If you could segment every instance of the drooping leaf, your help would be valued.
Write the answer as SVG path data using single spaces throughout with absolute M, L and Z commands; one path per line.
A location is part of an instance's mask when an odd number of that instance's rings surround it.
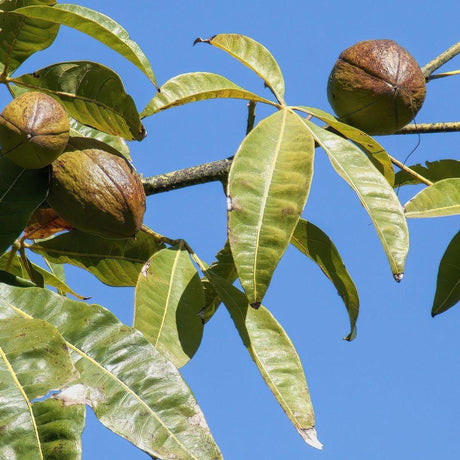
M 225 51 L 248 67 L 264 80 L 265 84 L 269 87 L 279 102 L 284 104 L 284 93 L 285 89 L 283 76 L 277 62 L 268 50 L 262 45 L 256 41 L 246 36 L 238 34 L 218 34 L 206 40 L 198 38 L 194 43 L 201 42 L 209 44 Z
M 109 311 L 100 306 L 67 299 L 45 289 L 31 288 L 20 288 L 0 283 L 0 298 L 7 299 L 11 309 L 20 315 L 43 319 L 50 322 L 60 331 L 72 353 L 75 366 L 80 374 L 80 383 L 87 387 L 86 399 L 102 423 L 111 430 L 151 455 L 162 458 L 201 459 L 206 460 L 222 458 L 212 438 L 203 415 L 191 392 L 172 363 L 166 360 L 138 331 L 123 324 Z
M 228 240 L 227 240 L 224 247 L 222 249 L 216 256 L 216 261 L 209 266 L 208 271 L 216 274 L 222 278 L 232 283 L 237 279 L 237 272 L 234 263 L 233 258 Z M 221 301 L 219 296 L 213 286 L 209 281 L 207 277 L 204 276 L 201 281 L 204 289 L 205 296 L 204 319 L 205 323 L 209 321 L 216 311 Z
M 135 298 L 134 327 L 142 332 L 145 338 L 170 360 L 178 368 L 184 366 L 195 354 L 201 342 L 203 331 L 203 324 L 200 317 L 200 312 L 204 305 L 204 293 L 198 273 L 183 245 L 179 243 L 177 247 L 163 249 L 154 254 L 140 274 L 136 287 Z
M 156 79 L 148 59 L 137 44 L 129 38 L 128 32 L 119 24 L 108 16 L 88 8 L 79 5 L 67 4 L 60 4 L 52 7 L 44 6 L 27 6 L 16 11 L 18 13 L 29 18 L 42 19 L 59 24 L 65 25 L 80 31 L 94 38 L 112 49 L 130 61 L 140 69 L 149 79 L 156 86 Z M 48 2 L 48 4 L 53 4 L 56 2 Z
M 332 115 L 319 109 L 308 107 L 295 107 L 300 110 L 306 112 L 323 121 L 343 136 L 359 145 L 361 148 L 367 155 L 374 165 L 385 177 L 390 185 L 393 186 L 395 181 L 395 174 L 389 155 L 385 150 L 374 138 L 362 131 L 350 125 L 340 122 Z
M 326 276 L 330 279 L 346 306 L 350 321 L 351 329 L 345 340 L 353 340 L 356 335 L 356 324 L 359 312 L 359 297 L 356 287 L 345 266 L 336 247 L 327 235 L 320 229 L 306 220 L 300 219 L 290 242 L 304 254 L 313 260 L 321 269 Z
M 441 180 L 425 188 L 416 195 L 404 205 L 405 213 L 406 217 L 411 218 L 417 218 L 436 217 L 460 214 L 460 178 L 450 178 Z
M 37 208 L 31 217 L 24 230 L 24 239 L 43 239 L 61 232 L 74 229 L 70 225 L 57 215 L 57 213 L 51 208 Z
M 76 61 L 59 63 L 48 66 L 31 74 L 26 74 L 11 80 L 14 84 L 25 87 L 30 90 L 36 90 L 44 92 L 56 97 L 62 102 L 70 116 L 83 124 L 115 136 L 120 136 L 128 140 L 142 140 L 145 136 L 145 129 L 142 124 L 133 99 L 126 93 L 120 77 L 112 70 L 98 63 L 87 61 Z
M 17 1 L 9 1 L 0 3 L 0 73 L 5 73 L 10 75 L 29 57 L 36 52 L 45 49 L 51 45 L 55 39 L 59 29 L 59 25 L 45 20 L 26 18 L 13 11 L 23 6 L 27 2 L 23 0 Z M 35 0 L 35 3 L 49 5 L 54 5 L 56 0 Z
M 438 271 L 436 292 L 434 299 L 431 313 L 433 317 L 447 310 L 456 304 L 460 299 L 460 230 L 453 238 L 449 244 L 441 260 Z
M 274 270 L 287 247 L 304 206 L 309 192 L 313 171 L 314 141 L 298 116 L 287 109 L 283 109 L 263 120 L 254 128 L 244 140 L 234 158 L 229 175 L 228 192 L 230 206 L 228 214 L 228 236 L 239 278 L 251 304 L 257 305 L 262 299 L 268 287 Z
M 244 344 L 252 357 L 265 381 L 290 420 L 305 442 L 316 448 L 321 449 L 322 445 L 317 439 L 314 413 L 309 391 L 300 359 L 290 339 L 281 326 L 266 308 L 262 306 L 257 310 L 249 307 L 246 296 L 229 282 L 215 274 L 207 272 L 210 280 L 229 312 Z
M 140 272 L 148 259 L 156 252 L 164 246 L 152 237 L 143 232 L 138 232 L 135 238 L 123 240 L 113 240 L 102 238 L 74 230 L 45 241 L 37 242 L 30 246 L 31 250 L 40 254 L 55 263 L 67 263 L 87 270 L 104 283 L 111 286 L 135 286 Z
M 78 404 L 66 405 L 61 401 L 54 399 L 47 399 L 47 400 L 32 403 L 32 407 L 44 457 L 47 460 L 81 460 L 82 449 L 81 442 L 81 435 L 83 431 L 85 423 L 85 413 L 86 409 L 84 404 Z
M 82 124 L 76 120 L 70 117 L 70 127 L 71 125 L 70 134 L 71 137 L 86 137 L 98 140 L 107 144 L 116 150 L 122 155 L 126 158 L 130 160 L 130 153 L 129 148 L 126 142 L 122 137 L 111 135 L 90 127 Z
M 261 97 L 242 88 L 226 78 L 220 75 L 206 72 L 196 72 L 179 75 L 169 80 L 160 87 L 160 91 L 156 94 L 141 113 L 141 117 L 146 117 L 166 109 L 192 102 L 217 98 L 226 98 L 245 99 L 257 102 L 262 102 L 273 105 L 273 102 Z
M 47 195 L 49 180 L 49 172 L 48 168 L 37 170 L 26 170 L 16 165 L 0 154 L 0 254 L 4 252 L 16 239 L 25 227 L 35 209 L 43 202 Z
M 407 224 L 402 207 L 393 189 L 361 150 L 352 143 L 333 133 L 323 129 L 311 122 L 305 121 L 306 126 L 310 129 L 316 140 L 328 155 L 332 165 L 339 175 L 348 183 L 358 196 L 362 204 L 371 218 L 389 261 L 392 272 L 396 281 L 400 281 L 403 277 L 405 261 L 409 246 L 409 237 Z
M 455 177 L 460 177 L 460 161 L 452 159 L 444 159 L 432 162 L 426 161 L 425 165 L 419 164 L 410 166 L 410 168 L 432 182 L 436 182 L 440 180 Z M 421 183 L 417 178 L 402 170 L 397 172 L 395 179 L 395 187 L 406 185 L 412 185 Z
M 15 316 L 1 295 L 0 308 L 0 355 L 0 424 L 1 428 L 0 447 L 0 458 L 5 459 L 14 458 L 28 460 L 45 459 L 43 441 L 40 437 L 36 419 L 32 407 L 32 400 L 42 396 L 52 390 L 59 389 L 77 377 L 67 348 L 63 339 L 56 329 L 44 320 L 33 319 Z

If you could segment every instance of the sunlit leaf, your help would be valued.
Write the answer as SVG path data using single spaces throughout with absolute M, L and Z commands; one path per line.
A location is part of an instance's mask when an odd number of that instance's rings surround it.
M 78 404 L 66 405 L 61 401 L 53 399 L 46 400 L 32 403 L 32 407 L 44 457 L 47 460 L 80 460 L 82 451 L 81 438 L 85 423 L 85 417 L 86 409 L 84 404 Z
M 352 340 L 356 334 L 356 323 L 359 312 L 359 299 L 357 289 L 344 264 L 336 247 L 327 235 L 320 229 L 310 222 L 300 219 L 290 242 L 304 254 L 313 260 L 321 269 L 334 285 L 346 306 L 350 321 L 351 329 L 345 340 Z
M 36 52 L 44 49 L 50 46 L 56 38 L 59 29 L 59 25 L 45 20 L 27 18 L 15 13 L 16 9 L 21 7 L 30 2 L 23 0 L 9 1 L 0 3 L 0 73 L 4 72 L 6 66 L 6 74 L 11 74 L 29 57 Z M 43 5 L 54 5 L 56 0 L 35 0 L 35 3 Z
M 447 310 L 456 304 L 460 299 L 460 230 L 450 242 L 441 260 L 438 271 L 436 291 L 431 313 L 433 317 Z
M 267 289 L 274 271 L 279 261 L 287 247 L 304 206 L 309 192 L 313 171 L 314 141 L 299 117 L 288 110 L 283 109 L 263 120 L 254 128 L 244 140 L 234 158 L 229 175 L 228 194 L 230 205 L 228 216 L 228 236 L 239 278 L 251 304 L 257 305 L 262 299 Z
M 119 24 L 109 17 L 101 13 L 79 5 L 67 4 L 60 4 L 52 7 L 42 6 L 28 6 L 20 9 L 16 12 L 29 18 L 42 19 L 71 27 L 84 33 L 94 38 L 112 49 L 130 61 L 140 69 L 150 80 L 154 84 L 156 84 L 156 79 L 148 59 L 137 44 L 129 38 L 128 32 Z M 49 4 L 56 2 L 46 2 Z
M 350 125 L 340 122 L 332 115 L 319 109 L 308 107 L 296 107 L 296 108 L 310 114 L 326 123 L 343 136 L 359 145 L 368 156 L 374 165 L 385 177 L 390 185 L 393 186 L 395 181 L 395 174 L 389 155 L 385 150 L 374 138 L 362 131 Z
M 455 215 L 460 213 L 460 178 L 449 178 L 437 182 L 432 185 L 425 188 L 416 195 L 404 205 L 405 213 L 406 217 L 411 218 L 422 218 Z
M 173 364 L 166 360 L 138 331 L 123 324 L 109 311 L 102 307 L 68 299 L 44 289 L 34 288 L 20 288 L 0 283 L 0 299 L 7 299 L 9 306 L 19 315 L 30 316 L 48 321 L 60 331 L 72 353 L 75 365 L 80 374 L 80 382 L 87 387 L 86 400 L 104 425 L 149 454 L 161 458 L 170 458 L 214 460 L 222 458 L 212 438 L 203 415 L 190 390 Z
M 83 124 L 115 136 L 120 136 L 128 140 L 142 140 L 145 136 L 145 129 L 142 124 L 133 99 L 126 93 L 120 77 L 112 70 L 98 63 L 86 61 L 77 61 L 75 62 L 65 62 L 51 65 L 33 73 L 14 78 L 12 82 L 28 89 L 42 91 L 58 98 L 63 104 L 70 115 Z
M 32 319 L 16 316 L 4 302 L 4 296 L 0 296 L 0 358 L 0 424 L 1 428 L 0 447 L 0 459 L 20 459 L 31 460 L 44 459 L 44 448 L 31 403 L 33 399 L 43 396 L 52 390 L 58 390 L 78 376 L 70 358 L 69 352 L 63 339 L 56 329 L 44 320 Z
M 424 165 L 418 164 L 409 166 L 410 168 L 432 182 L 436 182 L 440 180 L 455 177 L 460 177 L 460 160 L 444 159 L 432 162 L 427 161 Z M 420 180 L 405 171 L 401 170 L 396 175 L 395 182 L 395 186 L 412 185 L 421 183 Z
M 354 144 L 333 133 L 323 129 L 311 122 L 305 121 L 306 125 L 311 131 L 317 141 L 327 154 L 332 165 L 337 172 L 351 187 L 356 193 L 372 220 L 389 261 L 392 272 L 396 281 L 400 281 L 403 277 L 405 261 L 409 246 L 409 237 L 407 224 L 402 207 L 393 189 L 373 165 L 365 154 Z
M 229 311 L 242 340 L 268 386 L 295 427 L 306 443 L 321 450 L 322 445 L 317 439 L 314 413 L 306 380 L 300 359 L 290 339 L 281 326 L 266 308 L 262 306 L 257 310 L 250 308 L 246 296 L 229 282 L 215 274 L 207 272 L 210 280 L 226 307 Z
M 157 240 L 143 232 L 138 232 L 135 238 L 123 240 L 111 240 L 91 235 L 75 230 L 45 241 L 37 242 L 30 246 L 31 250 L 42 255 L 52 262 L 59 263 L 67 263 L 87 270 L 104 283 L 111 286 L 135 286 L 140 272 L 148 259 L 156 252 L 164 246 L 159 244 Z
M 195 72 L 177 76 L 169 80 L 160 87 L 160 91 L 156 94 L 142 112 L 141 116 L 146 117 L 163 110 L 188 103 L 204 100 L 218 98 L 226 98 L 245 99 L 257 102 L 262 102 L 274 105 L 272 102 L 246 90 L 245 90 L 223 76 L 217 74 L 202 72 Z
M 4 252 L 16 239 L 24 229 L 34 211 L 45 199 L 48 191 L 49 177 L 49 173 L 48 168 L 37 170 L 32 169 L 26 170 L 16 165 L 6 158 L 0 156 L 0 254 Z
M 284 94 L 285 88 L 284 83 L 284 79 L 278 64 L 269 51 L 262 45 L 256 41 L 246 36 L 238 34 L 219 34 L 205 40 L 199 38 L 194 42 L 205 42 L 225 51 L 248 67 L 264 80 L 265 84 L 271 89 L 273 93 L 280 103 L 284 103 Z
M 198 273 L 183 245 L 179 243 L 177 247 L 163 249 L 154 254 L 140 274 L 136 287 L 135 298 L 134 327 L 142 332 L 145 337 L 178 368 L 184 366 L 196 352 L 201 342 L 203 331 L 203 324 L 199 314 L 204 305 L 204 293 Z

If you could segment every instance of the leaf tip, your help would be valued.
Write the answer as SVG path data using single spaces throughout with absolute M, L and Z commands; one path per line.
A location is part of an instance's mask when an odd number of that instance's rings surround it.
M 322 450 L 323 446 L 323 445 L 318 439 L 316 430 L 313 426 L 312 428 L 304 429 L 298 429 L 299 433 L 307 444 L 319 450 Z
M 194 40 L 193 45 L 194 46 L 198 43 L 204 43 L 211 44 L 212 39 L 217 35 L 215 35 L 208 39 L 204 39 L 200 37 L 198 37 Z
M 404 273 L 395 273 L 397 274 L 393 274 L 393 276 L 395 280 L 397 283 L 401 282 L 402 278 L 403 280 Z

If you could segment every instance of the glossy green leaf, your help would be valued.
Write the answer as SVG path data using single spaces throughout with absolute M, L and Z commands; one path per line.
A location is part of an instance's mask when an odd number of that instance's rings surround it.
M 26 170 L 16 165 L 6 158 L 0 158 L 0 254 L 4 252 L 16 239 L 22 232 L 34 211 L 45 199 L 48 191 L 49 177 L 49 172 L 47 168 L 36 170 Z
M 46 399 L 48 400 L 33 403 L 32 407 L 44 457 L 47 460 L 81 460 L 82 456 L 81 436 L 85 425 L 85 415 L 86 409 L 84 404 L 78 404 L 66 405 L 61 401 L 54 399 Z
M 319 109 L 308 107 L 295 107 L 298 109 L 310 114 L 326 123 L 343 136 L 359 145 L 367 155 L 374 165 L 385 177 L 390 185 L 393 186 L 395 181 L 395 175 L 392 163 L 388 154 L 385 150 L 376 140 L 366 133 L 350 125 L 340 122 L 332 115 Z
M 300 219 L 290 242 L 304 254 L 314 261 L 331 281 L 345 304 L 349 316 L 351 329 L 345 340 L 353 340 L 356 335 L 356 324 L 359 312 L 359 297 L 356 287 L 345 266 L 336 247 L 327 235 L 320 229 L 306 220 Z
M 36 264 L 31 263 L 33 269 L 41 275 L 45 284 L 54 288 L 63 293 L 70 294 L 82 300 L 86 298 L 78 294 L 56 275 L 57 274 L 52 273 Z M 0 269 L 21 277 L 27 278 L 27 275 L 22 268 L 19 256 L 15 256 L 9 261 L 10 253 L 9 252 L 0 256 Z M 7 268 L 7 263 L 10 262 L 10 266 Z
M 44 92 L 56 97 L 62 102 L 70 116 L 83 124 L 115 136 L 120 136 L 128 140 L 142 140 L 145 136 L 145 129 L 142 124 L 133 99 L 126 93 L 120 77 L 112 70 L 98 63 L 86 61 L 78 61 L 74 62 L 65 62 L 51 65 L 35 72 L 12 79 L 13 83 L 31 90 L 36 90 Z
M 30 246 L 31 250 L 40 254 L 55 263 L 67 263 L 87 270 L 104 283 L 111 286 L 135 286 L 140 272 L 148 259 L 156 252 L 164 246 L 152 237 L 143 232 L 138 232 L 135 238 L 123 240 L 113 240 L 102 238 L 74 230 L 50 239 L 38 242 Z
M 169 80 L 161 86 L 159 91 L 148 104 L 142 112 L 141 116 L 146 117 L 166 109 L 188 103 L 217 98 L 226 98 L 245 99 L 257 102 L 262 102 L 273 105 L 273 102 L 263 98 L 240 87 L 221 75 L 204 72 L 196 72 L 179 75 Z
M 129 38 L 128 32 L 119 24 L 109 17 L 101 13 L 79 5 L 67 4 L 60 4 L 52 7 L 44 6 L 28 6 L 16 11 L 18 13 L 29 18 L 42 19 L 73 28 L 94 38 L 112 49 L 130 61 L 140 69 L 150 80 L 156 86 L 156 79 L 148 59 L 137 44 Z
M 264 80 L 265 84 L 269 87 L 279 102 L 284 104 L 284 94 L 285 90 L 284 79 L 280 68 L 277 62 L 268 50 L 262 45 L 256 41 L 246 36 L 238 34 L 218 34 L 206 40 L 198 39 L 194 43 L 201 42 L 210 44 L 225 51 L 255 72 L 260 77 Z
M 0 283 L 0 298 L 7 299 L 10 306 L 17 314 L 47 320 L 60 331 L 72 353 L 75 365 L 80 374 L 80 383 L 87 387 L 86 400 L 102 423 L 108 428 L 151 455 L 162 458 L 173 458 L 203 460 L 223 458 L 212 438 L 203 415 L 193 395 L 173 364 L 166 360 L 138 331 L 123 324 L 109 311 L 102 307 L 68 299 L 44 289 L 34 288 L 20 288 Z
M 204 294 L 199 275 L 182 243 L 176 247 L 164 249 L 154 254 L 140 274 L 136 287 L 135 298 L 134 327 L 142 332 L 145 338 L 151 343 L 178 368 L 184 366 L 196 352 L 201 342 L 203 331 L 203 324 L 200 316 L 200 312 L 204 305 Z
M 460 178 L 449 178 L 437 182 L 432 185 L 425 188 L 416 195 L 404 205 L 406 218 L 417 218 L 438 217 L 460 214 Z
M 407 224 L 402 207 L 393 189 L 373 165 L 365 154 L 354 144 L 333 133 L 323 129 L 311 122 L 305 121 L 306 125 L 311 131 L 317 141 L 327 154 L 332 165 L 339 175 L 348 183 L 358 196 L 363 206 L 371 217 L 390 264 L 395 280 L 399 282 L 402 278 L 409 245 L 409 237 Z
M 244 344 L 252 357 L 265 381 L 290 420 L 305 442 L 316 448 L 321 449 L 322 445 L 317 439 L 314 413 L 306 380 L 300 359 L 290 339 L 281 326 L 266 308 L 261 306 L 257 311 L 249 306 L 246 296 L 229 282 L 215 274 L 207 272 L 210 280 L 229 312 Z
M 237 279 L 237 273 L 230 247 L 227 239 L 225 246 L 216 256 L 216 261 L 209 266 L 208 271 L 214 273 L 220 277 L 232 283 Z M 205 323 L 209 321 L 216 311 L 221 302 L 220 298 L 213 286 L 209 281 L 207 277 L 203 277 L 201 281 L 204 289 L 205 296 L 204 319 Z
M 71 125 L 70 134 L 71 137 L 85 137 L 89 138 L 96 139 L 107 144 L 113 148 L 126 158 L 130 160 L 130 153 L 129 148 L 126 142 L 122 137 L 111 135 L 90 127 L 82 124 L 76 120 L 70 117 L 70 127 Z
M 440 180 L 455 177 L 460 177 L 460 160 L 444 159 L 432 162 L 427 161 L 424 165 L 418 164 L 410 166 L 410 168 L 432 182 L 436 182 Z M 395 186 L 397 187 L 405 185 L 412 185 L 422 183 L 418 179 L 406 172 L 402 170 L 396 174 L 395 181 Z
M 296 225 L 305 205 L 309 191 L 313 172 L 314 140 L 298 116 L 285 108 L 263 120 L 254 128 L 244 140 L 234 158 L 229 175 L 228 192 L 229 207 L 228 218 L 228 236 L 239 278 L 251 304 L 257 304 L 261 301 L 267 289 L 274 271 L 288 245 Z
M 13 11 L 27 3 L 25 0 L 14 1 L 2 2 L 0 5 L 0 73 L 12 74 L 26 59 L 36 52 L 45 49 L 51 45 L 55 39 L 59 29 L 59 25 L 45 20 L 26 18 Z M 35 3 L 49 5 L 56 4 L 55 0 L 36 0 Z
M 433 317 L 447 310 L 460 301 L 460 230 L 450 242 L 441 260 L 438 271 L 436 291 L 431 313 Z
M 1 428 L 0 447 L 0 458 L 4 459 L 45 460 L 43 441 L 40 437 L 35 414 L 32 408 L 32 400 L 42 396 L 52 390 L 59 389 L 76 378 L 77 374 L 70 358 L 69 352 L 63 339 L 56 329 L 44 320 L 33 319 L 17 316 L 4 304 L 4 296 L 1 296 L 0 307 L 0 363 L 0 424 Z

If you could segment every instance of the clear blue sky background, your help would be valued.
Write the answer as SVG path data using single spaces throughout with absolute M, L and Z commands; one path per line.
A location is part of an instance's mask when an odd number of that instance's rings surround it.
M 430 313 L 439 260 L 459 226 L 459 217 L 410 221 L 411 247 L 403 283 L 395 284 L 373 225 L 351 189 L 334 172 L 322 151 L 317 152 L 312 190 L 304 216 L 328 233 L 337 246 L 360 292 L 361 310 L 356 341 L 349 343 L 341 340 L 348 332 L 347 315 L 336 290 L 314 264 L 291 247 L 277 270 L 264 302 L 290 335 L 303 362 L 315 408 L 319 439 L 325 444 L 322 453 L 305 445 L 262 380 L 223 307 L 206 327 L 201 349 L 182 372 L 206 415 L 210 427 L 227 460 L 262 459 L 381 460 L 394 459 L 459 459 L 460 399 L 459 383 L 460 307 L 432 320 Z M 208 71 L 222 74 L 250 90 L 269 96 L 258 78 L 223 52 L 205 45 L 192 46 L 194 39 L 228 31 L 248 35 L 264 44 L 277 59 L 285 76 L 287 102 L 292 104 L 313 106 L 330 111 L 326 95 L 327 76 L 340 52 L 357 41 L 374 38 L 392 38 L 408 49 L 422 66 L 459 39 L 460 4 L 458 0 L 405 2 L 389 0 L 379 2 L 359 1 L 155 1 L 139 0 L 134 2 L 108 1 L 79 1 L 120 21 L 149 57 L 160 84 L 178 74 L 194 71 Z M 246 121 L 245 101 L 213 100 L 172 109 L 145 120 L 149 136 L 144 142 L 131 144 L 132 157 L 139 172 L 148 176 L 231 156 L 243 138 Z M 225 198 L 219 184 L 214 183 L 149 197 L 146 223 L 164 235 L 186 238 L 201 258 L 210 262 L 226 240 Z M 84 59 L 102 62 L 119 72 L 140 110 L 155 93 L 145 76 L 132 65 L 84 35 L 63 27 L 57 41 L 51 48 L 27 62 L 21 71 L 30 71 L 58 61 Z M 109 433 L 88 410 L 88 424 L 83 437 L 83 460 L 148 459 L 147 455 Z M 68 270 L 69 283 L 78 291 L 115 312 L 127 325 L 132 323 L 133 290 L 107 288 L 84 271 Z M 430 82 L 425 106 L 417 117 L 417 122 L 460 121 L 460 76 Z M 424 135 L 408 164 L 443 158 L 459 158 L 460 133 Z M 417 136 L 378 138 L 392 155 L 403 160 L 419 142 Z M 399 191 L 403 203 L 419 189 L 413 188 Z M 460 68 L 459 58 L 446 65 L 445 70 Z M 257 107 L 257 121 L 271 111 Z

